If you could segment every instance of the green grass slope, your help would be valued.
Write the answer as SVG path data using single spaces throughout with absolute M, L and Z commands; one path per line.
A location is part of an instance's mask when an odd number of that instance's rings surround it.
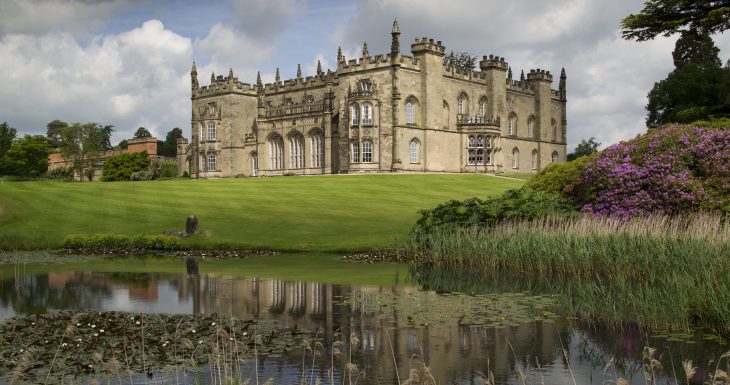
M 199 218 L 200 230 L 206 234 L 191 241 L 209 245 L 224 243 L 239 247 L 270 248 L 284 250 L 339 250 L 394 246 L 398 237 L 403 238 L 417 218 L 417 210 L 432 207 L 447 200 L 491 196 L 522 185 L 522 181 L 481 175 L 367 175 L 204 180 L 172 180 L 148 182 L 82 183 L 40 182 L 0 183 L 0 234 L 21 234 L 36 238 L 46 238 L 47 244 L 58 247 L 68 234 L 112 233 L 119 234 L 158 234 L 167 229 L 183 230 L 187 215 L 194 214 Z

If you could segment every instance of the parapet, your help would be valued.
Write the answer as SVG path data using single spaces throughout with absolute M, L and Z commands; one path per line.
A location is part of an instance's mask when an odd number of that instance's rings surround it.
M 509 67 L 509 65 L 503 57 L 496 56 L 491 54 L 488 56 L 483 56 L 483 59 L 479 62 L 479 66 L 482 71 L 485 71 L 489 69 L 496 69 L 500 70 L 507 71 Z
M 549 71 L 547 71 L 539 69 L 532 69 L 527 75 L 527 80 L 530 81 L 539 81 L 552 82 L 553 78 Z
M 429 53 L 441 56 L 445 56 L 445 46 L 443 46 L 441 41 L 434 42 L 434 39 L 429 39 L 426 37 L 421 38 L 423 39 L 416 38 L 414 43 L 411 46 L 411 50 L 414 55 Z

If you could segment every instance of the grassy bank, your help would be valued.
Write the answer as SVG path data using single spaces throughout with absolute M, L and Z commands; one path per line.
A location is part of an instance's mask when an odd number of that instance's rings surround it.
M 167 229 L 183 230 L 187 215 L 198 215 L 202 235 L 183 242 L 189 246 L 207 246 L 221 244 L 250 248 L 269 248 L 285 250 L 341 250 L 393 246 L 398 236 L 404 238 L 417 217 L 417 210 L 451 199 L 496 195 L 507 189 L 520 187 L 521 181 L 478 175 L 354 175 L 350 176 L 294 177 L 210 180 L 174 180 L 147 182 L 86 183 L 26 182 L 0 184 L 0 245 L 7 249 L 29 249 L 51 247 L 59 247 L 66 235 L 99 233 L 132 235 L 143 234 L 158 234 Z
M 573 220 L 559 220 L 504 224 L 489 230 L 476 228 L 457 231 L 443 230 L 411 237 L 408 244 L 410 252 L 416 254 L 428 267 L 451 271 L 460 278 L 461 285 L 467 272 L 481 273 L 483 282 L 489 274 L 511 274 L 517 282 L 529 280 L 532 289 L 563 294 L 565 308 L 579 316 L 599 321 L 633 321 L 654 326 L 705 326 L 720 330 L 726 334 L 730 332 L 730 314 L 727 310 L 730 296 L 730 225 L 722 223 L 719 217 L 700 215 L 674 219 L 659 217 L 622 222 L 584 217 Z M 431 284 L 440 283 L 439 273 L 429 273 Z

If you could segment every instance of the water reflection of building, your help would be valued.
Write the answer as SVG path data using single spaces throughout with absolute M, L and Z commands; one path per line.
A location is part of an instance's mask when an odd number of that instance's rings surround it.
M 439 295 L 432 292 L 411 296 L 417 288 L 353 288 L 345 286 L 254 278 L 234 278 L 222 276 L 189 276 L 176 284 L 180 298 L 193 298 L 195 312 L 241 318 L 258 317 L 276 319 L 294 328 L 303 328 L 314 331 L 321 330 L 325 345 L 329 346 L 337 330 L 346 343 L 350 333 L 354 333 L 358 342 L 352 351 L 362 365 L 370 366 L 370 373 L 377 375 L 373 378 L 391 378 L 393 369 L 392 346 L 399 368 L 406 376 L 411 357 L 420 355 L 441 379 L 463 380 L 465 367 L 484 372 L 490 370 L 498 377 L 506 377 L 513 373 L 517 362 L 529 362 L 533 368 L 537 359 L 543 367 L 562 362 L 559 350 L 558 329 L 555 324 L 538 322 L 500 328 L 454 324 L 424 327 L 420 325 L 409 326 L 408 318 L 395 307 L 389 307 L 386 314 L 380 314 L 375 303 L 382 292 L 392 292 L 404 298 L 419 298 Z M 342 298 L 350 298 L 349 304 L 342 305 Z M 199 293 L 192 293 L 197 286 Z

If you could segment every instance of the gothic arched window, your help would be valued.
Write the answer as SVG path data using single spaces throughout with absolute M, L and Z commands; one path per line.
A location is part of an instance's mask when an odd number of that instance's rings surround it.
M 322 167 L 323 163 L 323 151 L 324 143 L 323 139 L 322 134 L 317 132 L 311 135 L 312 163 L 312 167 Z
M 289 153 L 290 157 L 289 168 L 304 168 L 304 139 L 301 133 L 297 133 L 289 137 L 290 149 Z
M 516 169 L 519 168 L 519 150 L 516 148 L 514 148 L 512 152 L 512 168 Z
M 410 141 L 409 147 L 410 153 L 410 163 L 419 163 L 420 161 L 420 142 L 415 138 Z
M 283 168 L 283 162 L 284 146 L 283 139 L 278 135 L 273 135 L 269 140 L 270 166 L 270 168 L 274 170 L 278 170 Z

